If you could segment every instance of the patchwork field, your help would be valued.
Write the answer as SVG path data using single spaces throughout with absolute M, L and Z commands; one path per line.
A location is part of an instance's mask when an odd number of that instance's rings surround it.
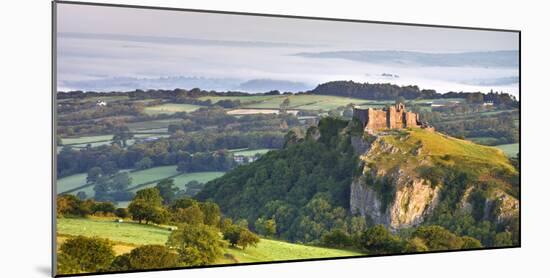
M 173 177 L 175 184 L 182 190 L 188 182 L 194 180 L 203 183 L 221 176 L 225 173 L 213 171 L 211 172 L 183 173 L 177 172 L 177 166 L 173 165 L 171 166 L 162 166 L 144 170 L 129 172 L 129 174 L 132 179 L 130 190 L 134 192 L 141 189 L 155 186 L 157 182 L 163 179 Z M 57 192 L 61 193 L 73 190 L 75 194 L 78 191 L 84 191 L 88 197 L 94 196 L 93 184 L 77 190 L 73 189 L 86 185 L 87 173 L 81 173 L 62 178 L 57 180 Z
M 251 157 L 257 154 L 264 154 L 274 149 L 256 149 L 252 150 L 244 149 L 240 149 L 238 150 L 228 150 L 231 152 L 235 155 L 240 155 L 244 156 Z
M 65 237 L 78 235 L 95 236 L 103 238 L 107 238 L 115 242 L 115 249 L 120 253 L 129 252 L 134 247 L 145 244 L 159 244 L 164 245 L 168 238 L 170 232 L 166 226 L 160 226 L 140 224 L 128 222 L 120 223 L 115 222 L 111 219 L 82 219 L 60 218 L 57 221 L 58 242 L 62 241 Z M 337 257 L 358 256 L 363 254 L 351 251 L 302 245 L 279 241 L 266 239 L 261 239 L 260 243 L 255 247 L 249 247 L 244 250 L 230 247 L 226 251 L 231 259 L 224 259 L 218 263 L 254 262 L 259 262 L 303 259 Z
M 516 157 L 517 153 L 520 151 L 519 148 L 519 143 L 513 143 L 515 144 L 511 144 L 497 145 L 496 147 L 504 151 L 505 154 L 510 157 Z
M 149 179 L 145 178 L 147 181 L 140 183 L 131 182 L 135 185 L 139 184 L 143 185 L 130 191 L 136 192 L 141 189 L 147 188 L 155 186 L 157 182 L 153 182 L 148 184 L 145 183 L 152 181 L 164 179 L 161 177 L 173 177 L 175 186 L 181 189 L 184 189 L 186 184 L 191 181 L 195 180 L 201 183 L 205 183 L 211 180 L 222 176 L 225 172 L 210 171 L 212 172 L 204 172 L 188 173 L 182 174 L 176 171 L 176 174 L 161 176 L 149 176 Z M 165 174 L 170 174 L 169 170 L 165 170 Z M 174 166 L 163 166 L 166 167 L 176 167 Z M 146 174 L 141 174 L 144 176 Z
M 202 107 L 203 106 L 194 105 L 190 104 L 186 104 L 166 103 L 168 104 L 163 104 L 155 106 L 150 106 L 145 108 L 144 112 L 150 115 L 167 114 L 173 114 L 179 112 L 191 112 L 196 110 Z

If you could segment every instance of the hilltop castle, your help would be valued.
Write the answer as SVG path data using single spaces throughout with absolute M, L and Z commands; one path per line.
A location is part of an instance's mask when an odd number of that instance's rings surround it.
M 362 124 L 364 130 L 367 131 L 372 132 L 376 130 L 387 129 L 404 128 L 413 127 L 433 129 L 426 124 L 420 121 L 418 114 L 411 112 L 405 110 L 405 104 L 399 103 L 392 106 L 379 110 L 371 108 L 363 109 L 355 107 L 353 109 L 353 117 L 359 120 Z

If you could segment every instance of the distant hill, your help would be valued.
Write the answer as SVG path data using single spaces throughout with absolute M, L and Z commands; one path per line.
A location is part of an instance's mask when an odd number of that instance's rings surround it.
M 364 62 L 378 64 L 397 64 L 401 66 L 413 65 L 418 66 L 447 67 L 465 67 L 463 66 L 476 67 L 517 68 L 519 64 L 519 51 L 498 51 L 476 52 L 448 53 L 430 53 L 407 51 L 331 51 L 329 52 L 307 52 L 294 54 L 298 56 L 314 58 L 328 58 L 332 59 L 336 58 L 349 60 L 359 62 Z
M 386 83 L 362 83 L 351 81 L 331 81 L 319 85 L 308 93 L 314 94 L 338 96 L 374 100 L 396 100 L 400 97 L 407 99 L 415 99 L 419 98 L 424 99 L 449 98 L 467 98 L 476 95 L 480 101 L 491 102 L 497 105 L 503 105 L 509 107 L 517 107 L 518 102 L 514 96 L 506 93 L 489 93 L 485 94 L 478 92 L 456 92 L 438 93 L 434 90 L 428 89 L 420 89 L 417 85 L 402 86 Z
M 288 81 L 284 80 L 264 79 L 252 79 L 254 80 L 249 80 L 240 84 L 236 89 L 242 90 L 248 92 L 266 92 L 276 90 L 283 92 L 298 92 L 308 90 L 312 88 L 306 84 L 299 82 Z

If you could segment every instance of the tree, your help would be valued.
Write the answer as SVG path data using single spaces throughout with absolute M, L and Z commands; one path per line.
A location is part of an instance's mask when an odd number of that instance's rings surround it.
M 505 231 L 506 232 L 501 232 L 496 234 L 495 237 L 493 246 L 513 246 L 512 233 Z
M 125 208 L 118 208 L 116 209 L 115 209 L 114 213 L 117 217 L 122 218 L 127 218 L 129 215 L 128 210 Z
M 237 242 L 237 245 L 241 246 L 244 251 L 248 246 L 253 246 L 255 247 L 260 240 L 260 238 L 255 234 L 248 229 L 242 229 L 239 235 L 239 238 Z
M 199 206 L 201 210 L 204 215 L 204 224 L 214 226 L 218 226 L 220 222 L 221 218 L 221 212 L 219 207 L 216 203 L 209 201 L 205 201 L 207 202 L 199 203 Z
M 414 232 L 412 236 L 420 238 L 426 245 L 430 251 L 451 250 L 461 249 L 464 243 L 463 239 L 459 237 L 442 227 L 440 226 L 433 225 L 429 226 L 421 226 Z M 472 244 L 471 242 L 468 244 Z
M 277 227 L 276 223 L 274 219 L 269 219 L 267 220 L 261 217 L 257 219 L 254 225 L 255 230 L 262 235 L 266 236 L 267 237 L 272 237 L 276 232 Z
M 115 258 L 111 266 L 111 270 L 118 271 L 152 269 L 156 269 L 169 268 L 178 266 L 179 259 L 177 254 L 170 251 L 167 247 L 160 245 L 144 245 L 134 249 L 129 253 L 118 256 Z
M 235 246 L 237 243 L 239 239 L 240 235 L 240 233 L 243 228 L 237 225 L 232 225 L 230 226 L 225 228 L 225 229 L 223 232 L 223 239 L 228 241 L 229 242 L 231 246 Z
M 205 217 L 199 206 L 196 204 L 194 204 L 190 206 L 185 208 L 176 208 L 174 212 L 173 210 L 172 217 L 173 221 L 180 223 L 185 223 L 195 225 L 204 223 L 204 219 Z
M 414 237 L 407 241 L 407 242 L 405 246 L 405 249 L 407 253 L 418 252 L 424 252 L 429 251 L 429 249 L 426 245 L 423 240 L 417 237 Z
M 404 247 L 402 241 L 396 236 L 390 233 L 383 225 L 380 224 L 366 230 L 361 236 L 359 240 L 359 247 L 364 250 L 369 252 L 371 254 L 386 254 L 399 253 L 403 251 Z
M 114 130 L 114 135 L 112 141 L 120 146 L 125 147 L 127 146 L 127 140 L 132 139 L 133 135 L 127 126 L 116 126 Z
M 141 161 L 136 162 L 135 167 L 142 170 L 151 168 L 154 166 L 154 162 L 148 157 L 145 157 L 140 160 Z
M 174 180 L 170 178 L 171 179 L 165 179 L 157 183 L 155 187 L 159 192 L 163 200 L 164 205 L 165 204 L 170 204 L 175 198 L 179 190 L 179 188 L 175 187 L 174 182 Z
M 241 246 L 243 250 L 250 246 L 255 246 L 260 241 L 259 237 L 248 229 L 244 227 L 237 225 L 232 225 L 228 227 L 223 231 L 223 238 L 229 242 L 231 246 L 237 246 L 235 245 Z
M 116 208 L 115 207 L 113 203 L 109 202 L 95 202 L 91 207 L 92 213 L 105 213 L 103 214 L 110 213 L 114 213 Z
M 280 112 L 282 113 L 286 113 L 288 108 L 290 107 L 290 99 L 288 97 L 283 100 L 283 101 L 280 105 Z
M 328 233 L 323 236 L 321 241 L 323 245 L 330 247 L 339 248 L 344 248 L 352 245 L 352 241 L 350 236 L 346 232 L 341 229 L 335 229 Z
M 180 262 L 188 266 L 198 266 L 210 264 L 222 257 L 226 246 L 219 234 L 219 230 L 211 226 L 201 224 L 197 225 L 181 224 L 176 231 L 173 231 L 168 240 L 167 245 L 176 249 L 180 256 Z
M 99 167 L 93 167 L 88 170 L 87 177 L 86 179 L 87 183 L 91 183 L 96 182 L 98 178 L 102 175 L 103 172 L 101 168 Z
M 112 248 L 112 244 L 108 239 L 90 238 L 82 236 L 78 236 L 74 238 L 69 239 L 62 244 L 60 248 L 60 257 L 61 261 L 60 264 L 67 266 L 72 266 L 70 268 L 77 266 L 80 272 L 96 272 L 107 271 L 115 256 L 115 254 Z
M 73 195 L 62 195 L 57 197 L 56 204 L 56 208 L 57 216 L 83 216 L 87 215 L 91 213 L 91 201 L 84 201 L 80 199 Z
M 157 188 L 148 188 L 137 191 L 136 195 L 128 207 L 128 211 L 132 214 L 132 218 L 140 223 L 144 220 L 147 225 L 150 222 L 158 223 L 159 224 L 165 222 L 167 219 L 168 215 L 166 211 L 162 205 L 162 198 Z
M 463 236 L 462 239 L 463 243 L 461 247 L 461 249 L 475 249 L 482 248 L 483 246 L 480 241 L 472 237 L 467 236 Z
M 87 195 L 86 192 L 82 191 L 78 191 L 80 192 L 77 192 L 76 196 L 81 200 L 83 200 L 87 199 Z

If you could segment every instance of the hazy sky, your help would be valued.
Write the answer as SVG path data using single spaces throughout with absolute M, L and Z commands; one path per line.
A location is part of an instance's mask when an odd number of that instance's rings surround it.
M 388 81 L 400 84 L 417 81 L 421 87 L 443 90 L 472 89 L 472 80 L 480 80 L 479 84 L 487 84 L 486 80 L 512 78 L 517 77 L 518 71 L 514 68 L 490 68 L 424 67 L 420 69 L 409 66 L 384 65 L 338 59 L 325 59 L 298 57 L 293 55 L 302 52 L 386 50 L 412 51 L 438 53 L 479 51 L 518 50 L 518 37 L 517 33 L 390 25 L 219 14 L 64 4 L 58 4 L 58 84 L 61 89 L 73 89 L 80 84 L 98 83 L 112 78 L 131 78 L 154 79 L 177 76 L 213 79 L 233 79 L 227 83 L 258 79 L 282 80 L 302 83 L 309 86 L 335 79 L 377 82 L 380 74 L 388 72 L 399 75 L 399 79 Z M 506 84 L 506 86 L 491 86 L 517 93 L 517 85 Z

